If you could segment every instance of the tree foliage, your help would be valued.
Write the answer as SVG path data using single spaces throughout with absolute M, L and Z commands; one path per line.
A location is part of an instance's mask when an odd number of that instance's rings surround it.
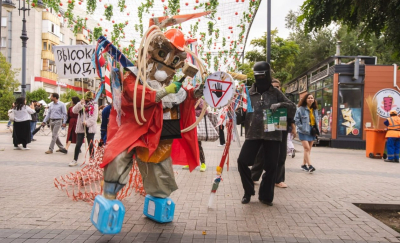
M 18 80 L 15 77 L 19 71 L 11 68 L 11 64 L 7 62 L 5 57 L 0 53 L 0 105 L 1 103 L 0 110 L 0 119 L 8 120 L 8 116 L 7 113 L 10 108 L 11 108 L 12 104 L 15 100 L 15 98 L 13 95 L 14 91 L 18 88 L 19 84 Z
M 48 92 L 44 89 L 42 88 L 40 88 L 31 92 L 27 92 L 26 94 L 26 98 L 27 104 L 35 100 L 36 101 L 44 100 L 47 104 L 50 103 L 50 99 L 48 98 L 49 96 Z
M 398 23 L 398 16 L 400 16 L 400 1 L 394 0 L 306 0 L 301 7 L 302 14 L 299 16 L 298 21 L 304 24 L 305 33 L 310 33 L 328 26 L 333 22 L 347 26 L 350 31 L 357 31 L 359 39 L 363 39 L 367 42 L 373 36 L 379 40 L 383 35 L 388 43 L 394 50 L 394 54 L 399 56 L 400 52 L 400 26 Z
M 294 61 L 299 52 L 300 48 L 295 42 L 290 40 L 286 40 L 278 36 L 277 37 L 278 30 L 272 30 L 271 33 L 271 66 L 273 73 L 273 77 L 278 79 L 282 82 L 288 81 L 292 76 L 291 71 L 294 66 Z M 254 77 L 253 73 L 252 68 L 255 62 L 262 61 L 266 60 L 266 38 L 267 34 L 265 33 L 262 37 L 251 40 L 251 44 L 256 48 L 245 53 L 245 57 L 248 62 L 239 66 L 239 70 L 248 76 L 248 84 L 254 83 Z
M 70 107 L 72 103 L 71 100 L 72 102 L 72 97 L 79 97 L 77 98 L 82 99 L 82 95 L 75 91 L 76 90 L 70 89 L 66 89 L 68 90 L 64 93 L 60 95 L 60 100 L 65 103 L 70 102 L 67 106 L 68 109 Z

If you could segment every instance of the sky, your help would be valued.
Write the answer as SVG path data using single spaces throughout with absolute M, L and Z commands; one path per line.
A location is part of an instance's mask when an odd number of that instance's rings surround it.
M 271 30 L 278 28 L 278 36 L 285 38 L 289 36 L 289 30 L 285 28 L 285 18 L 288 13 L 291 10 L 295 11 L 299 10 L 301 6 L 305 0 L 271 0 Z M 263 33 L 267 31 L 267 0 L 262 0 L 251 29 L 249 35 L 248 42 L 246 48 L 248 51 L 250 41 L 255 38 L 262 37 Z

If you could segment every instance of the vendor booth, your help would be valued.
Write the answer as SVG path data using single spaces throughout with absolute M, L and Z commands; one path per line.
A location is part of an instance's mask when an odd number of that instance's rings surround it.
M 397 85 L 397 78 L 398 74 L 397 65 L 376 65 L 377 61 L 376 57 L 360 56 L 332 56 L 321 62 L 289 82 L 286 86 L 286 94 L 293 101 L 298 103 L 300 98 L 308 92 L 312 94 L 318 103 L 318 108 L 320 115 L 319 126 L 321 133 L 320 140 L 328 142 L 329 146 L 339 148 L 365 149 L 365 128 L 371 128 L 371 116 L 368 110 L 365 100 L 368 96 L 376 96 L 378 103 L 378 113 L 381 118 L 388 118 L 388 112 L 392 109 L 400 108 L 400 96 L 399 89 Z M 384 128 L 383 123 L 384 119 L 380 119 L 379 128 Z M 386 107 L 384 107 L 384 100 L 386 100 Z

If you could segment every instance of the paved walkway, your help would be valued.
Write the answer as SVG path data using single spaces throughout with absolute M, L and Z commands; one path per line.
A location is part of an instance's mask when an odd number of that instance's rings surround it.
M 223 148 L 217 147 L 217 143 L 204 143 L 204 146 L 208 168 L 203 174 L 197 170 L 191 173 L 176 167 L 176 178 L 179 189 L 170 196 L 176 203 L 175 217 L 172 223 L 158 224 L 148 219 L 142 214 L 144 198 L 138 195 L 133 195 L 123 201 L 127 209 L 124 225 L 121 233 L 117 235 L 102 235 L 91 225 L 90 218 L 91 205 L 84 202 L 72 202 L 65 193 L 54 188 L 53 178 L 77 170 L 66 165 L 72 160 L 73 145 L 67 155 L 57 153 L 50 155 L 44 154 L 48 147 L 51 136 L 36 136 L 37 141 L 29 145 L 31 151 L 14 151 L 10 134 L 4 132 L 0 134 L 0 242 L 243 242 L 399 242 L 399 234 L 362 211 L 352 204 L 357 203 L 400 203 L 400 165 L 366 158 L 364 151 L 324 148 L 313 148 L 312 161 L 317 170 L 313 175 L 300 170 L 303 153 L 297 153 L 296 159 L 287 158 L 286 183 L 290 186 L 286 189 L 276 188 L 273 208 L 258 202 L 256 195 L 249 204 L 243 206 L 240 202 L 243 192 L 237 168 L 236 160 L 240 149 L 237 144 L 233 144 L 230 155 L 231 161 L 229 171 L 225 171 L 216 196 L 216 205 L 209 209 L 207 205 L 216 166 L 220 160 Z M 297 151 L 303 149 L 296 143 Z M 3 132 L 5 124 L 0 124 Z M 78 162 L 83 161 L 83 155 Z

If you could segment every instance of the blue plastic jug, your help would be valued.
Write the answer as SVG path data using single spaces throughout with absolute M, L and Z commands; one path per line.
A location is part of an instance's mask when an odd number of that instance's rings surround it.
M 100 195 L 95 197 L 90 219 L 93 225 L 103 234 L 118 234 L 121 230 L 125 213 L 125 208 L 123 204 L 118 200 L 109 200 Z
M 162 223 L 172 222 L 174 216 L 175 204 L 172 200 L 171 198 L 162 198 L 154 197 L 150 195 L 146 195 L 145 199 L 144 206 L 143 214 L 149 218 L 157 222 Z

